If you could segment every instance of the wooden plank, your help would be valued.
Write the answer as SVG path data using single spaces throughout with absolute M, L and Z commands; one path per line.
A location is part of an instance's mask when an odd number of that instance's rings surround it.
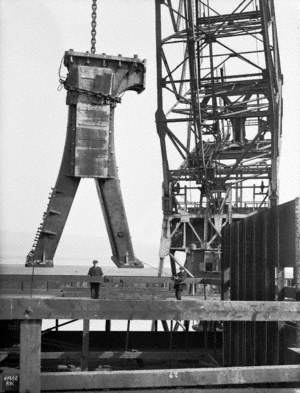
M 275 281 L 279 289 L 278 300 L 283 300 L 283 267 L 290 266 L 295 268 L 295 283 L 300 282 L 300 215 L 299 198 L 283 205 L 269 209 L 265 209 L 252 216 L 246 218 L 243 223 L 246 223 L 246 232 L 245 247 L 240 240 L 243 231 L 236 230 L 239 224 L 235 222 L 228 226 L 225 231 L 234 233 L 229 243 L 230 251 L 223 247 L 224 251 L 222 256 L 224 260 L 223 265 L 228 264 L 228 259 L 231 266 L 231 300 L 247 300 L 274 301 L 276 294 Z M 231 361 L 225 364 L 238 365 L 241 359 L 243 364 L 255 365 L 270 364 L 279 364 L 279 336 L 278 323 L 274 320 L 257 320 L 255 324 L 230 322 L 230 326 L 224 323 L 225 351 L 225 359 L 230 360 L 229 353 L 231 351 Z M 243 280 L 245 280 L 245 293 L 240 292 L 240 283 L 243 287 Z M 245 252 L 246 266 L 241 262 L 243 251 Z M 298 336 L 295 341 L 300 342 L 300 323 L 297 332 Z M 275 280 L 275 270 L 276 266 L 278 274 L 277 280 Z M 292 291 L 285 290 L 286 293 L 292 295 Z
M 88 283 L 91 281 L 96 282 L 101 282 L 108 286 L 112 285 L 131 286 L 135 286 L 146 287 L 150 285 L 159 286 L 168 286 L 168 284 L 173 282 L 170 277 L 144 276 L 105 276 L 105 281 L 103 277 L 96 278 L 96 277 L 91 278 L 87 275 L 60 275 L 56 274 L 48 275 L 35 273 L 34 279 L 35 277 L 34 284 L 43 285 L 48 282 L 60 284 L 62 283 L 67 284 L 77 284 Z M 27 283 L 29 285 L 31 282 L 31 274 L 0 273 L 0 279 L 1 285 L 7 283 L 11 286 L 19 287 L 21 282 Z M 202 279 L 209 280 L 216 280 L 220 279 L 221 272 L 200 271 L 199 277 L 193 278 L 188 277 L 186 280 L 187 283 L 196 283 L 201 282 Z
M 289 365 L 285 366 L 236 367 L 224 368 L 173 369 L 157 370 L 136 370 L 77 372 L 58 372 L 42 373 L 42 391 L 72 389 L 75 385 L 77 390 L 84 389 L 94 389 L 147 388 L 170 387 L 182 387 L 186 386 L 193 387 L 200 386 L 252 384 L 266 383 L 299 382 L 300 372 L 300 365 Z
M 300 301 L 300 200 L 298 197 L 295 201 L 295 259 L 294 274 L 294 278 L 296 290 L 296 295 L 295 297 L 297 301 Z M 297 347 L 300 347 L 300 324 L 299 322 L 295 325 L 297 326 L 296 335 L 296 343 Z
M 230 246 L 231 248 L 231 255 L 230 268 L 231 272 L 230 279 L 231 286 L 230 287 L 230 299 L 236 300 L 238 297 L 238 292 L 237 287 L 238 289 L 238 248 L 239 242 L 238 221 L 232 223 L 232 236 L 230 240 L 231 242 Z M 237 353 L 236 349 L 237 345 L 238 331 L 238 327 L 236 322 L 230 322 L 230 333 L 229 342 L 231 354 L 231 360 L 228 366 L 236 366 L 237 364 L 236 357 Z
M 105 276 L 105 283 L 103 278 L 90 278 L 86 275 L 72 275 L 68 276 L 64 275 L 54 275 L 50 276 L 38 274 L 35 275 L 33 284 L 31 281 L 31 275 L 22 274 L 0 274 L 0 294 L 30 294 L 32 290 L 34 294 L 49 294 L 65 296 L 86 296 L 89 292 L 89 281 L 101 282 L 101 297 L 118 296 L 119 292 L 123 291 L 125 296 L 134 296 L 139 290 L 140 292 L 137 297 L 141 295 L 162 296 L 173 293 L 173 288 L 174 282 L 168 277 L 136 276 L 132 277 L 128 276 Z M 214 285 L 220 285 L 221 281 L 220 276 L 220 272 L 200 272 L 200 277 L 194 278 L 187 278 L 186 282 L 188 287 L 193 284 L 200 286 L 204 283 Z M 184 293 L 188 293 L 187 289 Z
M 246 233 L 245 240 L 245 256 L 246 262 L 245 273 L 246 277 L 245 288 L 245 299 L 249 300 L 253 300 L 254 293 L 253 288 L 255 277 L 255 273 L 254 269 L 255 261 L 254 257 L 255 255 L 255 242 L 254 223 L 253 216 L 246 220 L 245 221 L 245 229 Z M 246 322 L 245 331 L 246 329 L 245 336 L 246 357 L 244 365 L 250 366 L 254 365 L 255 349 L 254 331 L 255 329 L 254 324 L 250 322 Z
M 258 232 L 259 239 L 258 252 L 258 263 L 257 267 L 259 270 L 257 271 L 256 280 L 257 287 L 255 300 L 263 301 L 268 300 L 268 289 L 266 285 L 267 268 L 266 268 L 268 244 L 267 239 L 267 211 L 263 211 L 258 215 L 258 225 L 256 228 L 256 232 Z M 256 353 L 256 365 L 262 365 L 267 364 L 267 345 L 266 334 L 267 336 L 266 323 L 264 322 L 259 322 L 255 324 L 256 326 L 256 345 L 258 349 Z
M 240 255 L 241 261 L 241 284 L 242 282 L 239 300 L 248 300 L 246 294 L 247 273 L 246 245 L 247 227 L 246 222 L 244 219 L 241 223 L 241 247 L 240 251 L 241 257 Z M 247 352 L 249 349 L 247 346 L 247 340 L 248 336 L 247 327 L 247 322 L 242 320 L 240 344 L 241 351 L 241 355 L 240 357 L 241 361 L 238 365 L 247 366 Z
M 216 352 L 214 349 L 201 349 L 199 350 L 155 350 L 151 351 L 143 350 L 119 351 L 89 351 L 88 358 L 95 360 L 114 360 L 125 359 L 129 360 L 139 359 L 151 361 L 179 360 L 198 360 L 200 361 L 206 359 L 208 355 L 214 356 Z M 59 360 L 72 359 L 77 360 L 82 356 L 82 352 L 70 351 L 52 352 L 41 352 L 41 360 Z M 18 349 L 8 349 L 10 350 L 1 351 L 0 356 L 2 360 L 12 354 L 16 355 L 20 353 Z M 217 352 L 221 350 L 217 350 Z
M 41 384 L 40 375 L 40 364 L 41 342 L 41 320 L 22 320 L 20 327 L 20 393 L 40 393 Z
M 252 296 L 249 298 L 252 300 L 257 299 L 257 291 L 259 275 L 259 268 L 260 264 L 259 259 L 259 242 L 260 240 L 259 235 L 259 231 L 255 231 L 259 224 L 258 221 L 258 215 L 254 215 L 252 219 L 253 221 L 252 232 L 253 242 L 252 246 L 253 258 L 253 262 L 249 261 L 252 266 L 252 289 L 251 287 Z M 257 365 L 256 361 L 257 353 L 260 350 L 257 346 L 257 328 L 255 322 L 252 326 L 252 335 L 251 333 L 252 340 L 253 354 L 252 365 Z
M 274 206 L 268 212 L 267 239 L 268 246 L 267 253 L 266 275 L 266 279 L 267 295 L 266 300 L 276 300 L 276 284 L 275 270 L 279 265 L 279 238 L 278 215 L 278 211 Z M 266 324 L 266 337 L 267 355 L 266 364 L 273 365 L 280 364 L 279 359 L 279 327 L 278 322 L 270 322 Z
M 154 319 L 167 320 L 204 320 L 208 321 L 229 320 L 240 321 L 244 320 L 253 321 L 300 321 L 300 302 L 250 301 L 208 301 L 191 298 L 180 301 L 175 299 L 159 300 L 111 300 L 80 298 L 23 297 L 0 297 L 0 319 L 122 319 L 132 319 L 150 320 Z
M 244 295 L 244 246 L 245 248 L 244 240 L 244 221 L 242 220 L 237 223 L 238 233 L 237 240 L 238 238 L 237 247 L 237 257 L 236 261 L 237 267 L 236 265 L 237 275 L 237 296 L 234 300 L 245 300 Z M 243 356 L 244 347 L 243 343 L 244 331 L 244 321 L 240 322 L 236 322 L 235 347 L 235 362 L 232 366 L 236 365 L 237 366 L 244 366 L 243 360 L 242 356 Z
M 285 267 L 291 267 L 295 266 L 296 256 L 295 242 L 296 238 L 296 234 L 295 219 L 297 216 L 297 199 L 285 203 L 278 206 L 279 235 L 279 251 L 280 269 L 283 269 Z
M 100 299 L 130 299 L 141 300 L 158 299 L 175 298 L 174 290 L 171 291 L 163 289 L 153 289 L 155 290 L 147 289 L 143 290 L 139 289 L 137 290 L 133 288 L 122 289 L 102 288 L 101 286 L 100 295 Z M 20 292 L 21 291 L 4 290 L 0 289 L 0 297 L 9 295 L 14 296 L 24 295 L 25 296 L 31 295 L 31 293 L 36 296 L 70 297 L 74 297 L 81 298 L 90 297 L 90 292 L 88 289 L 78 288 L 70 288 L 57 291 L 52 291 L 28 290 Z M 199 291 L 197 295 L 192 295 L 188 293 L 188 288 L 183 291 L 183 296 L 189 296 L 198 297 L 203 299 L 203 287 L 196 287 Z
M 222 239 L 222 256 L 220 261 L 221 263 L 221 299 L 224 300 L 226 299 L 226 294 L 228 287 L 227 283 L 226 270 L 228 273 L 230 266 L 230 254 L 229 256 L 230 248 L 230 227 L 231 226 L 227 225 L 223 228 L 222 232 L 222 236 L 221 241 Z
M 89 359 L 107 360 L 132 359 L 138 359 L 156 361 L 163 361 L 172 359 L 175 360 L 198 360 L 202 359 L 207 356 L 207 354 L 213 355 L 215 351 L 211 350 L 197 350 L 183 351 L 174 350 L 140 351 L 136 350 L 132 351 L 90 351 L 88 355 Z M 71 359 L 78 359 L 83 354 L 80 352 L 41 352 L 41 360 Z M 4 353 L 8 355 L 9 351 Z
M 89 337 L 90 321 L 84 318 L 83 323 L 82 342 L 82 349 L 81 366 L 82 370 L 87 371 L 88 369 L 89 348 Z
M 300 388 L 256 388 L 250 387 L 246 388 L 236 387 L 230 388 L 212 388 L 214 389 L 208 388 L 176 388 L 175 392 L 174 392 L 174 388 L 170 389 L 166 388 L 150 389 L 143 390 L 144 393 L 295 393 L 300 393 Z M 137 390 L 128 389 L 130 390 L 124 389 L 120 389 L 122 390 L 116 389 L 118 390 L 113 390 L 113 393 L 137 393 Z M 70 391 L 63 390 L 65 391 L 55 392 L 58 393 L 74 393 L 74 390 Z M 95 393 L 95 391 L 86 391 L 85 389 L 84 393 Z
M 223 289 L 223 293 L 222 295 L 223 299 L 227 299 L 229 297 L 230 293 L 231 267 L 232 249 L 231 247 L 233 235 L 232 224 L 224 227 L 224 232 L 227 233 L 226 238 L 222 237 L 222 245 L 226 250 L 225 256 L 223 253 L 221 258 L 222 264 L 222 269 L 224 269 L 223 280 L 224 280 Z M 223 337 L 224 341 L 223 348 L 223 366 L 230 366 L 232 362 L 231 340 L 232 324 L 231 322 L 225 322 L 224 320 L 223 325 L 224 333 Z

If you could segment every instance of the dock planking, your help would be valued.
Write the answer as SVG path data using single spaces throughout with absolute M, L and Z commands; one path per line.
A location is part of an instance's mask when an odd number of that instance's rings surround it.
M 181 301 L 173 299 L 127 300 L 115 299 L 111 300 L 82 298 L 62 298 L 42 296 L 37 297 L 23 296 L 1 296 L 0 301 L 0 319 L 23 319 L 27 320 L 36 319 L 93 319 L 160 320 L 177 320 L 232 321 L 300 321 L 300 303 L 291 301 L 278 302 L 274 301 L 209 301 L 196 298 L 185 298 Z

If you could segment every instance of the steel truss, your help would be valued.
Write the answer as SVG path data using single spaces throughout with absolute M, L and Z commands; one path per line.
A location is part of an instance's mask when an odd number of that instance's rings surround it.
M 164 257 L 170 256 L 172 272 L 176 272 L 176 265 L 181 263 L 174 254 L 178 250 L 186 254 L 185 267 L 193 276 L 206 269 L 219 270 L 219 263 L 221 232 L 226 223 L 252 213 L 263 207 L 276 206 L 278 197 L 277 172 L 282 111 L 282 80 L 273 0 L 226 0 L 156 0 L 157 100 L 156 124 L 161 146 L 163 170 L 163 222 L 160 252 L 160 273 L 163 267 Z

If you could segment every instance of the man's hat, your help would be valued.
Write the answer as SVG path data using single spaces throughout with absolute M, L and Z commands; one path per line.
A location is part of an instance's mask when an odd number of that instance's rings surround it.
M 96 264 L 99 262 L 97 260 L 92 260 L 94 261 L 91 263 Z

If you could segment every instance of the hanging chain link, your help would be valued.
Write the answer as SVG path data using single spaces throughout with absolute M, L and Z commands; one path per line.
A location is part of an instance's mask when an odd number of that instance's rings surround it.
M 92 11 L 91 18 L 92 16 L 91 28 L 92 26 L 91 35 L 91 53 L 94 54 L 95 54 L 96 50 L 96 28 L 97 22 L 96 24 L 97 12 L 96 14 L 97 8 L 97 0 L 92 0 Z
M 121 102 L 121 98 L 119 97 L 115 97 L 109 94 L 105 94 L 100 92 L 92 91 L 81 88 L 74 86 L 69 85 L 67 81 L 63 81 L 61 82 L 66 90 L 76 93 L 81 94 L 83 94 L 92 98 L 103 100 L 103 104 L 109 104 L 113 106 Z

